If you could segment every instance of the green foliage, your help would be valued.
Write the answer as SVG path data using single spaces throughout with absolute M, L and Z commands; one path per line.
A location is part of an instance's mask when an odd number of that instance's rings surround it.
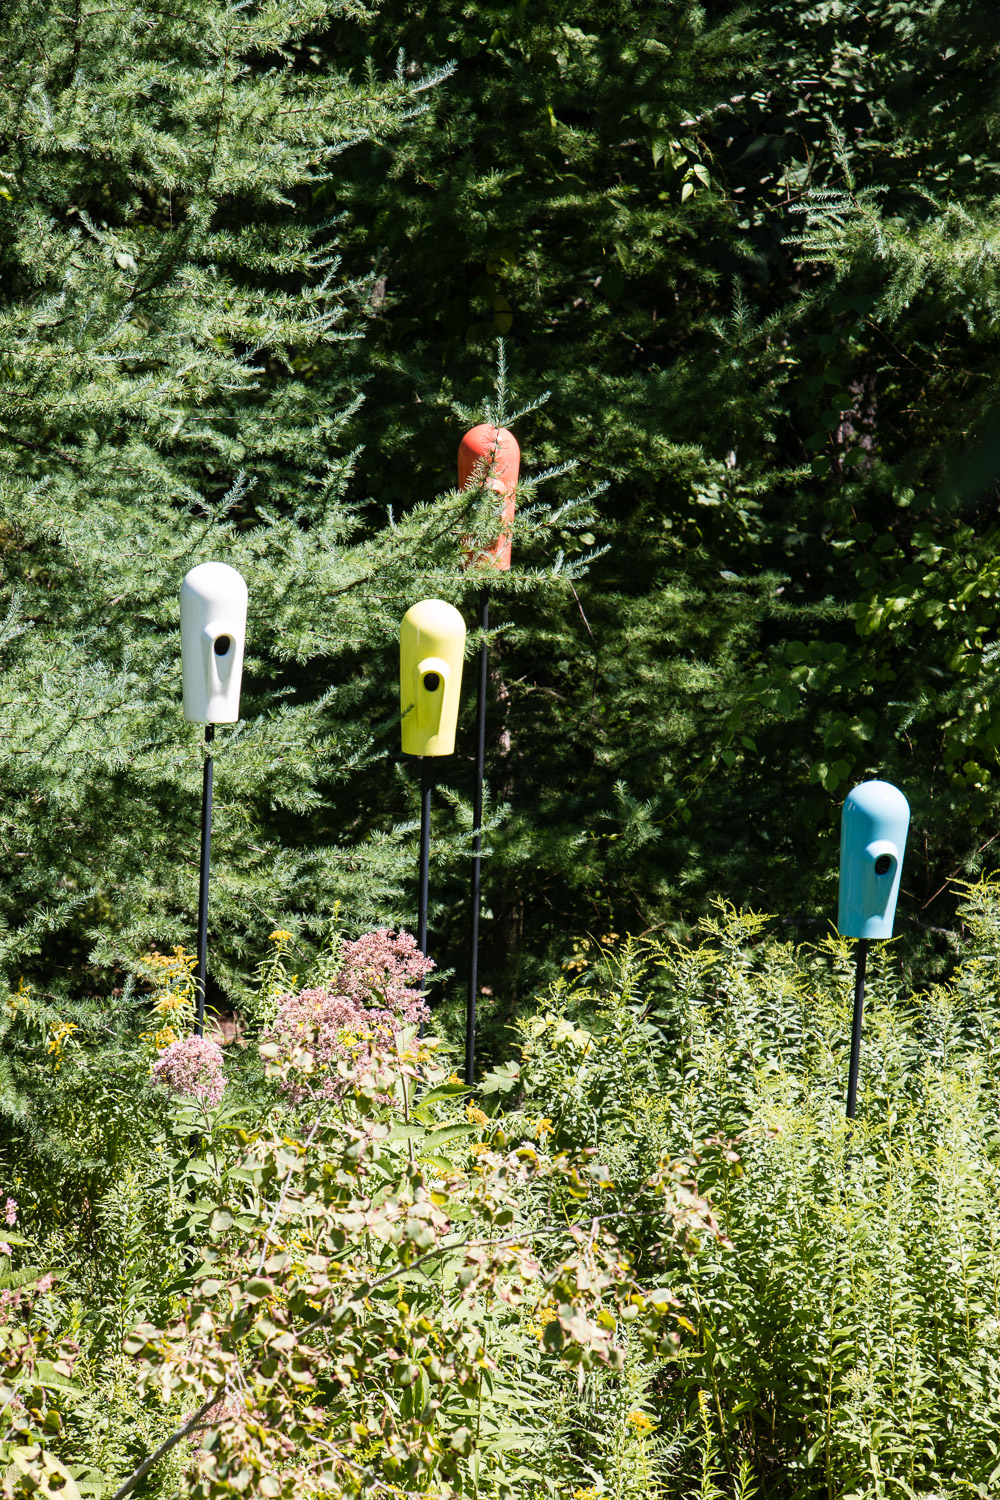
M 319 4 L 75 10 L 23 5 L 9 12 L 6 88 L 0 107 L 0 565 L 6 597 L 0 652 L 4 683 L 0 829 L 7 871 L 0 897 L 0 964 L 46 989 L 71 972 L 97 995 L 110 971 L 119 981 L 151 942 L 189 938 L 196 897 L 201 730 L 181 720 L 176 591 L 192 563 L 222 557 L 247 577 L 251 600 L 242 723 L 217 735 L 213 905 L 213 981 L 232 995 L 245 990 L 246 959 L 282 910 L 306 946 L 322 940 L 338 901 L 353 928 L 395 904 L 408 915 L 413 779 L 386 760 L 395 743 L 395 643 L 400 615 L 422 593 L 463 599 L 460 538 L 470 498 L 423 496 L 400 517 L 370 517 L 346 494 L 353 463 L 344 426 L 360 399 L 365 374 L 356 343 L 371 278 L 349 278 L 339 266 L 340 216 L 327 201 L 339 157 L 361 138 L 390 140 L 419 112 L 440 71 L 411 82 L 402 70 L 356 82 L 320 66 L 319 38 L 362 8 L 319 0 Z M 537 504 L 528 534 L 546 530 L 546 506 Z M 440 828 L 450 857 L 461 840 Z
M 7 1179 L 24 1198 L 0 1303 L 0 1338 L 14 1423 L 4 1441 L 12 1497 L 61 1464 L 82 1493 L 114 1495 L 143 1469 L 142 1493 L 213 1497 L 258 1493 L 340 1496 L 396 1484 L 430 1495 L 634 1500 L 879 1498 L 993 1490 L 1000 1397 L 1000 1177 L 995 1126 L 1000 1059 L 997 989 L 1000 883 L 967 887 L 961 915 L 967 937 L 953 980 L 914 994 L 890 944 L 872 949 L 857 1122 L 850 1134 L 843 1114 L 854 980 L 850 946 L 835 937 L 799 949 L 770 935 L 767 919 L 718 903 L 694 941 L 582 946 L 574 978 L 557 983 L 518 1024 L 518 1049 L 486 1078 L 481 1109 L 440 1062 L 437 1040 L 400 1028 L 392 1048 L 373 1055 L 355 1034 L 333 1055 L 303 1025 L 296 1045 L 227 1048 L 228 1091 L 217 1106 L 140 1084 L 137 1037 L 131 1144 L 83 1202 L 21 1149 L 7 1162 Z M 55 1076 L 86 1070 L 86 1036 Z M 335 987 L 338 968 L 303 976 Z M 264 972 L 282 964 L 280 937 Z
M 683 1307 L 684 1338 L 674 1363 L 653 1374 L 650 1410 L 676 1455 L 666 1494 L 761 1494 L 883 1496 L 992 1491 L 997 1461 L 994 1434 L 1000 1402 L 1000 1363 L 996 1353 L 1000 1224 L 995 1128 L 998 1046 L 996 978 L 998 888 L 972 887 L 963 910 L 971 940 L 953 982 L 915 997 L 902 982 L 889 949 L 880 947 L 870 984 L 862 1058 L 862 1108 L 852 1140 L 843 1117 L 853 978 L 848 945 L 834 939 L 801 951 L 767 938 L 763 920 L 722 907 L 702 924 L 699 946 L 649 944 L 601 954 L 579 984 L 554 992 L 537 1017 L 522 1021 L 521 1065 L 493 1077 L 499 1092 L 517 1091 L 529 1116 L 544 1101 L 558 1143 L 594 1139 L 619 1179 L 633 1185 L 664 1150 L 689 1166 L 717 1212 L 724 1237 L 704 1240 L 670 1285 Z
M 403 83 L 364 90 L 309 72 L 310 37 L 340 13 L 337 7 L 262 8 L 182 7 L 165 13 L 22 7 L 12 19 L 3 129 L 2 255 L 4 260 L 1 505 L 4 567 L 10 607 L 4 641 L 4 834 L 11 872 L 3 893 L 8 963 L 38 953 L 44 935 L 69 929 L 104 965 L 130 956 L 192 906 L 199 734 L 178 721 L 176 590 L 188 565 L 220 555 L 249 576 L 252 598 L 247 725 L 221 736 L 217 890 L 220 927 L 302 881 L 302 857 L 277 853 L 282 823 L 316 812 L 330 765 L 365 754 L 358 740 L 347 752 L 328 693 L 294 692 L 295 664 L 317 656 L 320 597 L 344 593 L 351 632 L 363 610 L 352 598 L 365 567 L 379 571 L 380 548 L 352 548 L 337 435 L 352 397 L 351 363 L 340 355 L 358 293 L 337 273 L 334 228 L 308 206 L 336 154 L 360 131 L 391 131 L 413 102 Z M 309 869 L 317 893 L 325 882 L 315 857 Z
M 340 64 L 362 50 L 380 67 L 401 47 L 416 77 L 449 58 L 457 69 L 388 162 L 376 145 L 346 161 L 344 187 L 352 212 L 346 250 L 358 272 L 373 265 L 380 291 L 369 329 L 373 399 L 351 424 L 366 449 L 360 469 L 378 499 L 405 507 L 416 483 L 421 493 L 451 482 L 460 428 L 450 419 L 454 402 L 482 389 L 482 359 L 499 334 L 507 338 L 513 380 L 521 392 L 552 386 L 548 401 L 516 427 L 528 473 L 570 452 L 587 478 L 608 483 L 587 541 L 610 548 L 575 586 L 511 598 L 505 578 L 494 582 L 493 620 L 504 628 L 491 644 L 490 790 L 510 811 L 490 841 L 483 974 L 506 1018 L 510 999 L 565 953 L 565 935 L 587 926 L 645 927 L 677 912 L 680 883 L 724 841 L 701 823 L 696 848 L 690 805 L 725 751 L 732 765 L 743 748 L 725 724 L 759 614 L 776 581 L 718 559 L 719 546 L 739 552 L 755 529 L 763 479 L 728 462 L 732 438 L 702 446 L 689 418 L 694 404 L 708 423 L 740 401 L 739 420 L 752 430 L 773 427 L 769 385 L 747 363 L 764 338 L 749 309 L 730 312 L 728 278 L 739 259 L 721 182 L 713 171 L 703 123 L 742 83 L 753 63 L 734 21 L 707 26 L 701 8 L 687 3 L 481 7 L 472 12 L 451 0 L 426 14 L 389 0 L 376 23 L 331 37 L 331 56 Z M 459 958 L 459 928 L 435 928 L 447 956 Z M 409 455 L 405 471 L 377 461 L 384 443 Z M 514 566 L 536 561 L 530 545 L 515 537 Z M 721 317 L 729 359 L 718 366 Z
M 1000 1215 L 996 1142 L 998 888 L 966 888 L 946 983 L 913 983 L 912 945 L 880 950 L 872 964 L 858 1127 L 842 1120 L 853 974 L 846 944 L 777 942 L 763 919 L 720 904 L 693 941 L 672 940 L 709 888 L 759 896 L 796 924 L 830 908 L 835 808 L 849 782 L 877 771 L 903 784 L 915 808 L 900 925 L 953 922 L 947 877 L 980 861 L 997 815 L 995 441 L 997 16 L 980 0 L 696 6 L 684 0 L 434 8 L 312 0 L 230 8 L 214 1 L 166 10 L 13 5 L 0 123 L 0 566 L 4 581 L 0 932 L 0 1155 L 8 1239 L 0 1238 L 0 1492 L 74 1495 L 340 1495 L 385 1490 L 502 1500 L 988 1496 L 1000 1475 Z M 414 1030 L 374 1020 L 318 1045 L 302 987 L 337 996 L 343 940 L 366 923 L 408 918 L 415 786 L 395 755 L 395 642 L 399 615 L 421 593 L 472 606 L 484 579 L 463 569 L 463 538 L 488 539 L 497 519 L 486 490 L 452 491 L 459 424 L 514 422 L 526 456 L 511 574 L 494 577 L 484 1017 L 489 1067 L 478 1107 Z M 202 746 L 179 716 L 176 586 L 189 565 L 222 556 L 249 578 L 251 623 L 243 724 L 219 734 L 212 982 L 239 1003 L 221 1103 L 168 1094 L 149 1070 L 191 1027 L 190 935 Z M 467 741 L 437 793 L 434 927 L 439 971 L 463 958 L 470 755 Z M 557 979 L 516 1022 L 517 1056 L 500 1028 L 539 974 Z M 290 994 L 302 1025 L 274 1040 Z
M 391 1048 L 371 1052 L 359 1036 L 346 1036 L 339 1062 L 302 1024 L 291 1050 L 267 1040 L 244 1055 L 231 1048 L 229 1089 L 219 1104 L 133 1082 L 130 1091 L 137 1120 L 128 1161 L 115 1163 L 99 1202 L 75 1207 L 35 1191 L 24 1207 L 33 1242 L 63 1265 L 0 1307 L 0 1347 L 6 1351 L 16 1409 L 49 1342 L 61 1338 L 70 1352 L 74 1382 L 43 1398 L 10 1430 L 10 1459 L 9 1494 L 27 1494 L 49 1469 L 100 1495 L 128 1494 L 149 1472 L 158 1495 L 180 1481 L 183 1495 L 221 1497 L 243 1492 L 250 1479 L 260 1495 L 360 1494 L 390 1484 L 447 1495 L 475 1480 L 482 1493 L 513 1497 L 523 1477 L 545 1484 L 545 1402 L 557 1402 L 592 1370 L 624 1368 L 623 1338 L 633 1352 L 668 1347 L 676 1303 L 667 1290 L 635 1280 L 618 1236 L 640 1219 L 650 1244 L 674 1254 L 713 1221 L 685 1175 L 664 1163 L 626 1203 L 592 1151 L 552 1151 L 547 1129 L 512 1137 L 466 1100 L 468 1090 L 435 1061 L 436 1044 L 403 1027 Z M 81 1217 L 89 1213 L 88 1254 L 81 1254 Z M 523 1406 L 530 1389 L 542 1403 L 536 1415 Z M 133 1370 L 116 1354 L 123 1341 Z M 569 1472 L 581 1472 L 567 1448 Z
M 949 877 L 981 861 L 995 814 L 993 408 L 996 18 L 979 0 L 948 0 L 916 13 L 902 3 L 648 4 L 488 7 L 324 4 L 155 12 L 16 10 L 0 152 L 3 363 L 0 378 L 0 562 L 9 596 L 1 641 L 6 729 L 0 766 L 9 874 L 0 897 L 0 958 L 43 988 L 72 971 L 98 994 L 152 941 L 189 940 L 201 746 L 177 718 L 176 582 L 209 553 L 238 565 L 251 583 L 251 636 L 242 726 L 218 736 L 214 980 L 247 1005 L 247 960 L 280 911 L 310 953 L 340 900 L 345 928 L 410 916 L 414 780 L 394 760 L 394 639 L 399 616 L 418 594 L 440 594 L 471 610 L 481 581 L 462 572 L 460 536 L 491 528 L 479 498 L 451 493 L 460 425 L 484 414 L 497 336 L 507 337 L 526 472 L 576 459 L 588 501 L 557 471 L 551 510 L 524 488 L 512 574 L 494 579 L 483 1017 L 495 1037 L 524 988 L 558 972 L 571 932 L 678 930 L 711 888 L 809 922 L 829 910 L 835 807 L 850 781 L 881 772 L 907 787 L 915 815 L 901 925 L 950 924 Z M 444 773 L 436 838 L 433 927 L 441 970 L 463 964 L 471 705 L 467 700 L 458 760 Z
M 664 4 L 436 6 L 432 14 L 389 0 L 378 18 L 329 39 L 335 63 L 407 53 L 413 76 L 453 58 L 457 69 L 392 159 L 367 146 L 346 164 L 350 265 L 379 277 L 370 325 L 375 397 L 353 421 L 366 483 L 394 506 L 451 480 L 457 429 L 445 428 L 453 397 L 481 383 L 483 350 L 502 331 L 519 387 L 551 386 L 551 400 L 517 429 L 527 465 L 549 462 L 568 435 L 586 474 L 607 482 L 592 535 L 610 546 L 575 592 L 508 600 L 497 583 L 491 747 L 493 794 L 513 810 L 492 841 L 485 980 L 505 998 L 567 954 L 567 933 L 678 928 L 715 888 L 805 922 L 830 913 L 835 811 L 851 781 L 882 773 L 907 788 L 916 815 L 900 924 L 921 942 L 921 924 L 951 925 L 950 875 L 977 868 L 996 819 L 994 442 L 996 12 L 978 0 L 907 3 Z M 378 442 L 408 453 L 405 472 L 381 464 Z

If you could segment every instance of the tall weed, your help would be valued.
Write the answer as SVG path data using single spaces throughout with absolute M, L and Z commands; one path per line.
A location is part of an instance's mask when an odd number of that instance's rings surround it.
M 669 1284 L 685 1309 L 686 1331 L 674 1359 L 658 1366 L 647 1389 L 660 1432 L 683 1435 L 685 1454 L 647 1493 L 676 1496 L 871 1497 L 991 1493 L 1000 1478 L 1000 1200 L 997 1066 L 1000 1002 L 997 985 L 1000 909 L 996 885 L 969 888 L 964 913 L 972 944 L 953 980 L 918 996 L 905 992 L 889 944 L 872 951 L 865 1022 L 859 1119 L 849 1138 L 844 1106 L 852 1005 L 853 959 L 850 945 L 835 937 L 799 950 L 768 935 L 766 919 L 720 905 L 701 925 L 698 944 L 631 942 L 615 953 L 597 949 L 581 979 L 557 986 L 520 1028 L 521 1062 L 493 1074 L 487 1085 L 531 1116 L 544 1109 L 559 1147 L 591 1142 L 624 1181 L 637 1185 L 663 1153 L 690 1164 L 726 1235 L 702 1237 L 697 1253 L 670 1266 Z M 632 1250 L 640 1267 L 647 1252 L 638 1229 Z

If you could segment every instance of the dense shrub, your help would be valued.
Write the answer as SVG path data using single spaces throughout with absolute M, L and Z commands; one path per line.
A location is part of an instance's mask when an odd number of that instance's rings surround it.
M 508 1446 L 489 1441 L 489 1384 L 511 1347 L 530 1350 L 539 1389 L 557 1396 L 567 1378 L 624 1366 L 623 1330 L 652 1350 L 677 1330 L 674 1300 L 664 1289 L 638 1282 L 617 1233 L 633 1212 L 591 1150 L 552 1151 L 544 1125 L 511 1135 L 466 1101 L 467 1089 L 436 1060 L 437 1042 L 419 1038 L 416 1024 L 426 1013 L 418 988 L 429 966 L 409 938 L 380 930 L 335 947 L 304 987 L 287 994 L 287 932 L 263 967 L 258 1013 L 277 1020 L 224 1057 L 216 1041 L 159 1030 L 134 1034 L 131 1153 L 105 1176 L 101 1201 L 85 1205 L 90 1253 L 81 1255 L 54 1180 L 33 1172 L 29 1232 L 41 1263 L 23 1271 L 25 1290 L 0 1338 L 7 1360 L 5 1456 L 11 1493 L 95 1490 L 206 1496 L 359 1494 L 388 1487 L 448 1494 L 481 1465 L 488 1492 L 513 1495 Z M 712 1218 L 689 1182 L 669 1165 L 650 1175 L 638 1200 L 649 1240 L 667 1251 Z M 146 965 L 161 981 L 152 1006 L 183 1030 L 191 1022 L 189 962 L 183 954 Z M 35 1061 L 54 1093 L 72 1099 L 91 1062 L 84 1041 L 54 1060 L 39 1038 Z
M 287 933 L 261 968 L 257 1022 L 223 1051 L 227 1090 L 214 1106 L 190 1069 L 186 1094 L 149 1083 L 157 1052 L 179 1044 L 135 1025 L 123 1086 L 133 1127 L 123 1136 L 110 1088 L 80 1092 L 101 1047 L 76 1033 L 60 1053 L 39 1033 L 31 1066 L 46 1076 L 58 1121 L 68 1099 L 88 1099 L 92 1144 L 107 1123 L 111 1155 L 88 1200 L 14 1148 L 0 1174 L 19 1216 L 9 1230 L 2 1321 L 5 1493 L 129 1493 L 169 1496 L 412 1494 L 621 1500 L 990 1494 L 1000 1405 L 1000 1202 L 997 1143 L 999 884 L 966 891 L 967 946 L 952 982 L 914 996 L 888 944 L 872 953 L 858 1123 L 849 1137 L 843 1113 L 854 970 L 849 946 L 835 937 L 802 949 L 771 937 L 764 918 L 720 905 L 702 922 L 699 942 L 594 943 L 519 1025 L 515 1055 L 487 1078 L 479 1107 L 448 1069 L 441 1041 L 384 1018 L 414 1005 L 423 965 L 387 932 L 332 949 L 319 968 L 290 983 Z M 352 1031 L 269 1031 L 269 1017 L 316 994 L 352 1007 Z M 182 956 L 166 966 L 156 1005 L 187 1015 L 169 999 L 188 972 Z
M 999 1462 L 994 1435 L 1000 1410 L 1000 1206 L 997 1147 L 998 911 L 996 886 L 968 891 L 964 914 L 972 940 L 952 983 L 910 995 L 887 946 L 877 951 L 862 1056 L 862 1107 L 853 1141 L 843 1118 L 854 974 L 848 945 L 837 938 L 800 950 L 766 937 L 762 919 L 722 908 L 702 924 L 700 945 L 627 945 L 623 952 L 599 954 L 580 982 L 555 992 L 537 1016 L 521 1022 L 521 1063 L 493 1075 L 492 1086 L 551 1116 L 556 1147 L 594 1139 L 621 1182 L 636 1185 L 663 1152 L 690 1167 L 715 1208 L 724 1236 L 705 1236 L 669 1282 L 683 1307 L 687 1336 L 675 1358 L 645 1375 L 649 1411 L 657 1422 L 664 1493 L 737 1494 L 749 1474 L 762 1494 L 790 1496 L 988 1494 Z M 575 1419 L 593 1432 L 594 1413 Z M 642 1238 L 632 1248 L 642 1268 Z

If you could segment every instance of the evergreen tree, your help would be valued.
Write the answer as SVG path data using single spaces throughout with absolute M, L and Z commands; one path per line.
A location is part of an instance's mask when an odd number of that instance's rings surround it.
M 244 725 L 219 737 L 215 950 L 223 983 L 275 917 L 317 933 L 339 900 L 348 924 L 411 917 L 413 781 L 395 754 L 395 636 L 400 613 L 421 593 L 472 603 L 480 581 L 461 570 L 461 535 L 477 524 L 451 489 L 461 426 L 482 416 L 497 336 L 506 335 L 517 398 L 552 397 L 516 427 L 530 469 L 576 456 L 587 488 L 607 485 L 589 530 L 578 505 L 552 519 L 526 494 L 511 576 L 496 580 L 493 692 L 487 984 L 508 996 L 543 966 L 572 959 L 570 933 L 683 922 L 712 887 L 814 921 L 832 912 L 837 806 L 850 780 L 887 773 L 912 793 L 916 822 L 901 919 L 944 925 L 947 906 L 916 912 L 954 869 L 971 867 L 995 817 L 992 403 L 995 17 L 974 0 L 947 0 L 918 14 L 890 0 L 859 10 L 831 0 L 746 9 L 628 0 L 417 11 L 390 0 L 378 12 L 328 6 L 85 13 L 11 8 L 0 206 L 3 266 L 0 476 L 5 580 L 2 913 L 7 962 L 47 982 L 68 957 L 118 965 L 148 942 L 191 938 L 201 735 L 180 722 L 175 589 L 190 563 L 217 555 L 246 572 L 252 598 Z M 438 957 L 463 961 L 469 740 L 439 795 L 435 839 Z M 553 546 L 606 549 L 585 579 L 551 567 Z M 579 476 L 555 483 L 558 501 L 576 497 Z
M 371 525 L 345 497 L 353 461 L 343 430 L 360 397 L 359 319 L 371 286 L 341 271 L 331 184 L 341 154 L 361 139 L 392 140 L 441 75 L 352 81 L 324 65 L 319 39 L 362 9 L 332 0 L 238 6 L 185 1 L 168 7 L 8 6 L 0 156 L 0 549 L 6 605 L 2 644 L 0 957 L 11 981 L 101 993 L 107 971 L 128 967 L 149 944 L 191 943 L 196 900 L 202 730 L 181 720 L 177 588 L 191 565 L 215 557 L 246 576 L 251 602 L 241 724 L 218 731 L 211 965 L 215 982 L 236 995 L 275 920 L 319 939 L 336 910 L 349 928 L 412 917 L 412 778 L 398 779 L 397 641 L 399 616 L 422 593 L 461 598 L 460 540 L 467 503 L 446 496 Z
M 409 449 L 430 408 L 446 413 L 457 389 L 473 387 L 486 344 L 504 332 L 516 382 L 552 384 L 552 400 L 518 433 L 527 459 L 547 462 L 566 433 L 588 476 L 607 483 L 594 535 L 609 548 L 577 590 L 511 605 L 498 680 L 493 779 L 516 809 L 496 838 L 490 889 L 496 980 L 519 947 L 569 956 L 568 932 L 685 921 L 713 887 L 807 923 L 834 915 L 838 805 L 851 781 L 882 773 L 905 785 L 915 809 L 901 924 L 947 925 L 951 906 L 923 909 L 953 871 L 974 868 L 996 819 L 992 576 L 994 481 L 985 434 L 991 409 L 997 19 L 974 0 L 949 0 L 921 10 L 888 0 L 860 9 L 831 0 L 746 8 L 623 0 L 617 5 L 438 6 L 428 15 L 391 0 L 352 45 L 383 62 L 402 46 L 418 72 L 454 57 L 457 71 L 383 175 L 376 146 L 352 159 L 355 266 L 377 272 L 378 395 L 351 427 L 372 451 L 372 412 L 393 412 L 392 442 Z M 404 476 L 366 470 L 371 486 L 401 505 L 412 474 L 449 483 L 455 433 L 417 451 Z
M 488 983 L 507 992 L 538 977 L 540 959 L 569 957 L 568 933 L 676 921 L 700 865 L 720 879 L 720 846 L 731 834 L 693 819 L 689 804 L 720 743 L 768 580 L 736 578 L 729 562 L 752 528 L 761 478 L 730 467 L 732 436 L 706 445 L 692 412 L 734 405 L 748 428 L 770 422 L 769 393 L 737 372 L 721 378 L 716 320 L 728 311 L 731 277 L 746 258 L 724 196 L 712 188 L 703 128 L 748 72 L 753 59 L 732 22 L 706 28 L 699 7 L 685 3 L 507 7 L 446 4 L 420 14 L 390 1 L 365 39 L 378 67 L 399 47 L 417 72 L 456 57 L 456 71 L 389 165 L 375 145 L 348 165 L 355 266 L 379 277 L 373 336 L 380 365 L 372 402 L 356 419 L 366 481 L 385 502 L 404 506 L 413 473 L 422 492 L 451 483 L 459 428 L 450 415 L 457 395 L 477 388 L 487 349 L 505 334 L 520 395 L 551 385 L 551 398 L 518 431 L 528 468 L 571 452 L 587 478 L 610 486 L 599 503 L 600 523 L 588 539 L 607 551 L 575 591 L 563 586 L 499 602 L 494 616 L 505 629 L 494 645 L 492 790 L 511 809 L 494 835 L 486 881 L 490 910 Z M 390 412 L 389 441 L 413 456 L 404 474 L 378 465 L 370 418 Z M 714 389 L 696 392 L 689 368 L 698 349 L 711 351 Z M 428 409 L 440 413 L 440 437 L 429 443 Z M 519 546 L 514 567 L 536 558 Z
M 979 868 L 997 827 L 996 665 L 994 660 L 997 463 L 990 432 L 995 405 L 996 279 L 994 241 L 1000 170 L 995 153 L 1000 23 L 993 8 L 968 0 L 915 8 L 887 0 L 862 12 L 846 6 L 814 6 L 815 26 L 803 28 L 801 9 L 788 4 L 771 12 L 773 80 L 764 102 L 785 149 L 771 182 L 759 185 L 757 212 L 766 219 L 780 181 L 799 216 L 771 257 L 779 272 L 764 299 L 784 302 L 787 410 L 780 439 L 784 452 L 803 466 L 801 480 L 775 489 L 763 531 L 772 565 L 784 550 L 789 579 L 780 629 L 764 638 L 760 669 L 747 695 L 777 714 L 797 743 L 798 815 L 786 836 L 807 835 L 818 820 L 821 789 L 838 801 L 852 780 L 881 771 L 905 787 L 915 810 L 904 921 L 941 926 L 955 908 L 948 877 Z

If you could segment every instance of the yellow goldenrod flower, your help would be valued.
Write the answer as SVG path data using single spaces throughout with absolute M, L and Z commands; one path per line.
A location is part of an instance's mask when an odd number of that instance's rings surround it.
M 525 1323 L 525 1330 L 536 1337 L 540 1345 L 543 1343 L 545 1326 L 556 1320 L 558 1314 L 556 1308 L 550 1304 L 537 1307 L 534 1311 L 534 1317 Z
M 154 949 L 141 960 L 154 987 L 151 1006 L 152 1014 L 160 1020 L 156 1033 L 144 1033 L 147 1040 L 170 1033 L 169 1042 L 156 1042 L 159 1051 L 193 1028 L 195 1013 L 195 986 L 193 972 L 198 961 L 181 946 L 175 946 L 170 954 L 163 954 Z
M 186 1009 L 193 1009 L 193 1002 L 188 994 L 179 990 L 172 989 L 162 996 L 152 1007 L 154 1011 L 161 1015 L 167 1015 L 171 1012 Z
M 635 1409 L 628 1414 L 628 1421 L 642 1437 L 655 1430 L 656 1425 L 645 1412 L 639 1409 Z
M 278 943 L 286 943 L 291 942 L 293 937 L 292 933 L 284 929 L 279 929 L 274 930 L 269 936 L 268 941 Z
M 544 1142 L 546 1136 L 554 1133 L 554 1128 L 552 1120 L 546 1117 L 539 1120 L 535 1129 L 535 1136 L 540 1142 Z
M 7 997 L 7 1006 L 16 1013 L 22 1005 L 28 1002 L 31 992 L 31 986 L 27 983 L 22 975 L 19 979 L 16 991 Z
M 60 1066 L 63 1054 L 64 1045 L 74 1032 L 79 1029 L 75 1024 L 67 1022 L 59 1022 L 50 1032 L 46 1051 L 54 1056 L 56 1068 Z
M 466 1107 L 466 1115 L 469 1122 L 482 1126 L 488 1124 L 488 1117 L 483 1110 L 470 1103 Z
M 141 962 L 147 967 L 155 970 L 164 969 L 167 980 L 171 980 L 190 974 L 197 965 L 197 955 L 188 954 L 182 946 L 175 946 L 171 954 L 165 955 L 153 950 L 144 956 Z
M 157 1051 L 162 1051 L 179 1039 L 179 1033 L 175 1032 L 171 1027 L 167 1026 L 156 1031 L 147 1031 L 140 1033 L 140 1040 L 151 1041 Z

